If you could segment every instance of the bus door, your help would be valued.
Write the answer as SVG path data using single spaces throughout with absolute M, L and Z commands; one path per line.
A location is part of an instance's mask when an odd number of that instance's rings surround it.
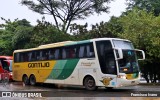
M 100 67 L 102 74 L 98 77 L 101 78 L 103 77 L 102 81 L 104 79 L 108 80 L 110 81 L 106 84 L 102 83 L 105 85 L 113 87 L 116 85 L 117 79 L 117 70 L 115 58 L 114 51 L 111 44 L 111 41 L 107 40 L 103 40 L 105 41 L 97 41 L 96 43 L 96 47 L 99 61 Z M 110 84 L 111 79 L 112 81 Z

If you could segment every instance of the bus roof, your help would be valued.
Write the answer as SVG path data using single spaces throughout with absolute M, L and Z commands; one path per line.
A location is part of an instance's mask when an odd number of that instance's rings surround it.
M 45 48 L 55 47 L 68 46 L 69 45 L 80 44 L 87 43 L 95 41 L 108 40 L 115 40 L 126 41 L 131 42 L 129 40 L 117 38 L 96 38 L 92 39 L 79 41 L 66 41 L 54 43 L 43 45 L 41 45 L 36 48 L 24 49 L 16 50 L 13 52 L 20 52 L 34 50 L 47 49 Z
M 60 42 L 48 44 L 44 45 L 40 45 L 39 48 L 48 47 L 53 47 L 62 46 L 68 43 L 73 43 L 75 41 L 62 41 L 64 42 Z
M 108 40 L 115 40 L 126 41 L 130 42 L 130 41 L 126 39 L 114 38 L 95 38 L 90 40 L 95 41 Z
M 12 60 L 12 56 L 0 56 L 0 58 L 5 58 L 7 60 Z

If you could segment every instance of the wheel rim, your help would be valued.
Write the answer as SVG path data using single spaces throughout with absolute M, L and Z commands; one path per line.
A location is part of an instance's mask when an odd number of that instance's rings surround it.
M 24 76 L 23 81 L 25 84 L 28 84 L 28 80 L 27 76 Z
M 96 87 L 94 79 L 91 77 L 87 77 L 85 80 L 85 86 L 87 90 L 96 90 Z
M 90 78 L 87 82 L 87 86 L 91 88 L 92 86 L 93 88 L 95 84 L 93 79 Z
M 34 76 L 32 75 L 30 78 L 30 83 L 31 85 L 35 85 L 35 83 L 36 81 Z

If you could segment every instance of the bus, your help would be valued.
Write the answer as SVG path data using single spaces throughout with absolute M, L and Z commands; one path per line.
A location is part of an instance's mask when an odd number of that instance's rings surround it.
M 77 85 L 84 86 L 88 90 L 95 90 L 99 87 L 113 88 L 118 87 L 135 85 L 140 82 L 140 71 L 139 67 L 138 60 L 144 60 L 145 56 L 144 51 L 136 49 L 135 50 L 131 42 L 131 41 L 123 39 L 115 38 L 95 38 L 97 39 L 92 39 L 80 41 L 67 41 L 49 44 L 39 46 L 35 48 L 25 49 L 19 50 L 15 50 L 13 54 L 14 55 L 13 64 L 13 79 L 16 81 L 23 81 L 27 85 L 34 85 L 37 83 L 49 83 L 58 84 L 73 85 Z M 138 51 L 141 56 L 137 58 L 136 54 Z
M 12 56 L 0 56 L 0 80 L 4 80 L 2 79 L 6 78 L 11 81 L 12 81 L 12 58 L 13 60 Z

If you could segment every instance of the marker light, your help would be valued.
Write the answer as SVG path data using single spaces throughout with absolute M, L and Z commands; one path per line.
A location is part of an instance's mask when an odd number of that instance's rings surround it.
M 126 76 L 124 75 L 118 75 L 118 78 L 126 79 Z
M 123 69 L 123 71 L 128 71 L 128 69 Z

